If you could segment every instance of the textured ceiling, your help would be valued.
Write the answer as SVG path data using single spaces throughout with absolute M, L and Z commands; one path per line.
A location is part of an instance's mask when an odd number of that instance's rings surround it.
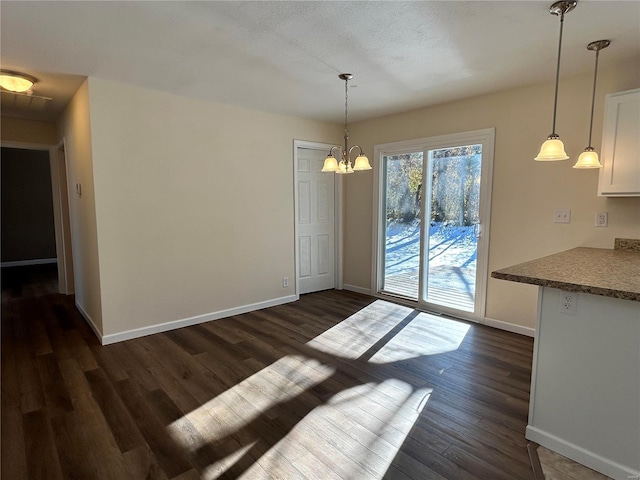
M 550 1 L 500 1 L 344 2 L 322 1 L 290 2 L 261 1 L 253 2 L 102 2 L 14 2 L 0 1 L 2 68 L 23 71 L 40 79 L 33 93 L 55 99 L 39 109 L 18 109 L 2 97 L 3 114 L 54 119 L 87 75 L 198 98 L 275 112 L 325 120 L 342 121 L 344 104 L 344 85 L 336 76 L 343 71 L 353 73 L 349 103 L 350 120 L 369 118 L 554 78 L 560 18 L 549 14 Z M 640 60 L 640 1 L 591 1 L 583 0 L 565 17 L 562 76 L 593 70 L 594 54 L 585 48 L 590 41 L 608 38 L 613 44 L 599 56 L 601 68 L 623 61 Z

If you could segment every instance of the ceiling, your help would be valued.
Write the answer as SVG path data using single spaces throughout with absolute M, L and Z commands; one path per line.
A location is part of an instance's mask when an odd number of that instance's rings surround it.
M 560 18 L 549 13 L 550 1 L 400 1 L 364 2 L 306 1 L 294 2 L 258 1 L 187 2 L 157 1 L 16 2 L 0 1 L 1 68 L 24 72 L 39 79 L 33 94 L 54 100 L 33 102 L 2 93 L 2 114 L 54 121 L 87 75 L 198 98 L 273 112 L 329 121 L 344 120 L 344 84 L 337 75 L 344 71 L 356 75 L 349 85 L 349 119 L 360 120 L 552 79 L 555 73 Z M 609 38 L 613 44 L 600 54 L 600 68 L 624 61 L 640 61 L 640 1 L 580 1 L 576 9 L 565 16 L 561 77 L 593 70 L 595 54 L 585 48 L 589 42 Z

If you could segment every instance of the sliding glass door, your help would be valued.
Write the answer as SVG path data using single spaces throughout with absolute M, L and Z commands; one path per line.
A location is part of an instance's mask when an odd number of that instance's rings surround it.
M 383 160 L 385 181 L 384 190 L 384 246 L 383 290 L 389 293 L 417 300 L 419 289 L 420 255 L 422 234 L 421 207 L 423 160 L 423 152 L 409 152 L 401 154 L 385 156 Z
M 423 296 L 425 302 L 457 309 L 473 313 L 476 293 L 476 263 L 480 223 L 479 206 L 482 154 L 482 145 L 477 144 L 429 150 L 429 178 L 427 206 L 429 214 L 429 226 L 426 240 L 423 274 L 425 278 Z
M 484 315 L 484 293 L 486 278 L 487 245 L 485 232 L 488 224 L 490 189 L 490 178 L 493 146 L 493 129 L 478 132 L 378 146 L 375 151 L 379 162 L 378 235 L 376 258 L 376 289 L 378 293 L 402 298 L 440 310 L 471 318 Z M 419 149 L 415 143 L 423 143 Z

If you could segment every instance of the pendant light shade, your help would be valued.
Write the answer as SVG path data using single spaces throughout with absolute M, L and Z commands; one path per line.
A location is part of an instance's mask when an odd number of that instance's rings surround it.
M 336 172 L 338 169 L 338 163 L 335 157 L 330 153 L 325 160 L 323 165 L 322 172 Z
M 354 145 L 349 149 L 348 142 L 348 81 L 352 79 L 354 75 L 347 73 L 339 74 L 340 79 L 345 81 L 345 104 L 344 137 L 344 147 L 337 146 L 333 146 L 325 160 L 321 172 L 334 172 L 338 174 L 349 174 L 357 171 L 372 170 L 368 159 L 364 154 L 362 148 L 358 145 Z M 339 149 L 342 148 L 342 158 L 338 161 L 334 155 L 334 149 Z M 355 148 L 359 149 L 359 154 L 352 165 L 351 154 Z
M 587 147 L 583 153 L 581 153 L 576 163 L 572 168 L 579 169 L 584 169 L 603 168 L 599 161 L 598 155 L 592 147 Z
M 552 132 L 542 146 L 538 155 L 534 160 L 539 161 L 554 161 L 565 160 L 569 158 L 564 149 L 564 145 L 555 131 L 559 79 L 561 52 L 564 15 L 574 9 L 578 2 L 574 0 L 572 1 L 559 1 L 552 4 L 549 10 L 551 14 L 560 16 L 560 30 L 558 50 L 555 87 L 553 117 Z
M 353 168 L 354 171 L 356 171 L 371 170 L 372 168 L 369 163 L 368 159 L 365 155 L 361 154 L 356 158 Z
M 569 158 L 565 151 L 563 142 L 559 138 L 556 134 L 555 136 L 550 135 L 546 141 L 542 145 L 539 153 L 535 158 L 536 161 L 554 161 L 565 160 Z
M 592 136 L 594 110 L 596 87 L 599 51 L 609 46 L 611 41 L 607 40 L 600 40 L 588 44 L 587 49 L 596 52 L 595 59 L 594 80 L 593 84 L 591 110 L 588 145 L 580 156 L 573 168 L 580 169 L 589 169 L 602 168 L 602 165 L 599 161 L 597 153 L 591 144 Z

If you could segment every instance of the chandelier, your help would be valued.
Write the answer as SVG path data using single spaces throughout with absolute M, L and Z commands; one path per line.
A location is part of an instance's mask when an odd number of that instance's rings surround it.
M 355 171 L 368 170 L 372 169 L 367 158 L 364 154 L 362 148 L 358 145 L 354 145 L 349 149 L 348 144 L 348 81 L 352 79 L 354 75 L 347 73 L 339 74 L 339 78 L 345 82 L 345 105 L 344 128 L 344 147 L 335 145 L 331 148 L 329 153 L 323 164 L 322 172 L 334 172 L 338 174 L 349 174 Z M 359 149 L 359 153 L 353 164 L 350 157 L 352 152 L 355 148 Z M 339 162 L 333 154 L 335 149 L 342 149 L 342 156 Z

